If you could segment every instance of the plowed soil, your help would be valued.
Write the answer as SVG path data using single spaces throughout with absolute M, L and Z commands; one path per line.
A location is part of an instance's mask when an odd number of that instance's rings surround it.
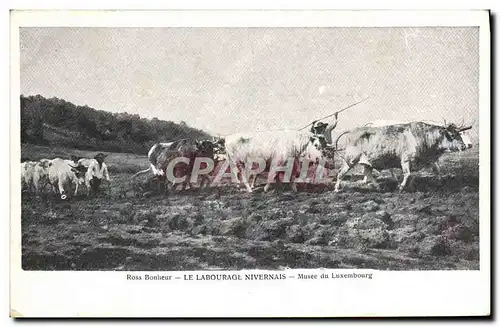
M 147 167 L 147 158 L 112 153 L 107 159 L 112 177 L 112 185 L 97 196 L 87 197 L 84 193 L 63 202 L 48 191 L 40 197 L 22 193 L 22 262 L 24 270 L 177 270 L 319 268 L 368 268 L 384 270 L 479 269 L 479 174 L 477 149 L 446 155 L 441 161 L 443 175 L 441 180 L 424 170 L 416 174 L 414 188 L 404 192 L 397 191 L 397 183 L 387 170 L 378 175 L 382 190 L 361 183 L 362 177 L 357 169 L 348 176 L 340 193 L 333 192 L 333 185 L 310 187 L 292 193 L 286 184 L 264 194 L 261 187 L 251 194 L 233 184 L 214 188 L 173 191 L 167 196 L 146 188 L 139 190 L 130 178 L 134 172 Z M 41 147 L 23 147 L 23 156 L 34 160 L 53 157 Z

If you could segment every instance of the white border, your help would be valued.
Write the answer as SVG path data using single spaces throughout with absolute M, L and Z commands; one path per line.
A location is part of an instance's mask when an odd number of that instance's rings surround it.
M 57 317 L 80 316 L 166 317 L 171 316 L 259 316 L 263 317 L 282 316 L 316 317 L 341 316 L 405 316 L 482 315 L 490 313 L 490 147 L 490 66 L 489 50 L 490 42 L 488 13 L 483 11 L 318 11 L 174 11 L 166 12 L 144 11 L 102 11 L 98 12 L 56 11 L 35 12 L 31 11 L 14 12 L 11 17 L 11 152 L 11 309 L 23 316 Z M 194 26 L 199 27 L 274 26 L 293 27 L 346 26 L 480 26 L 480 190 L 480 271 L 398 272 L 374 271 L 374 280 L 344 281 L 340 283 L 290 280 L 251 282 L 210 282 L 198 283 L 178 281 L 168 282 L 161 288 L 162 282 L 126 282 L 123 272 L 44 272 L 22 271 L 20 261 L 20 193 L 17 170 L 20 156 L 19 121 L 19 26 L 149 26 Z M 182 276 L 186 272 L 174 272 L 169 275 Z

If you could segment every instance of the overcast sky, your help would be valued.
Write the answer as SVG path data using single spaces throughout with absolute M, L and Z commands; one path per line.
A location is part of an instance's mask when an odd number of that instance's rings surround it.
M 453 28 L 176 28 L 20 28 L 21 61 L 21 94 L 61 98 L 74 103 L 108 111 L 137 113 L 144 117 L 186 122 L 191 126 L 222 135 L 243 131 L 290 128 L 299 128 L 315 119 L 329 114 L 364 98 L 369 99 L 341 114 L 337 130 L 342 131 L 375 119 L 455 121 L 459 123 L 464 119 L 468 122 L 476 121 L 472 136 L 478 135 L 479 31 L 476 27 Z

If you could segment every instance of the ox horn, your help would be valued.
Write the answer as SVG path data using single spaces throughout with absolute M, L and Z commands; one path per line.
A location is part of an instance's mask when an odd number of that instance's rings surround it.
M 472 129 L 472 124 L 471 126 L 465 127 L 458 129 L 459 132 L 461 132 Z
M 461 125 L 464 126 L 468 126 L 466 127 L 464 128 L 471 129 L 472 127 L 472 125 L 473 127 L 476 121 L 474 120 L 469 126 L 465 125 Z
M 338 149 L 338 143 L 341 137 L 346 134 L 350 132 L 348 131 L 346 131 L 338 135 L 335 141 L 335 149 Z

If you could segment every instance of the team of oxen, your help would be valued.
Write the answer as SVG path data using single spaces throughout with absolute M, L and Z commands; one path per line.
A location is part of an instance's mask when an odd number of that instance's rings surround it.
M 335 191 L 340 192 L 340 183 L 347 172 L 358 164 L 363 167 L 364 183 L 372 182 L 378 189 L 377 182 L 371 171 L 398 168 L 403 170 L 403 179 L 399 185 L 400 190 L 404 190 L 411 181 L 411 173 L 430 166 L 440 177 L 438 160 L 443 153 L 462 151 L 473 146 L 466 133 L 471 127 L 445 123 L 441 125 L 422 121 L 416 122 L 376 121 L 340 134 L 334 140 L 331 134 L 337 123 L 330 124 L 314 121 L 308 131 L 287 130 L 250 132 L 233 134 L 220 139 L 197 141 L 182 140 L 165 143 L 158 143 L 152 146 L 148 154 L 150 165 L 148 169 L 136 173 L 133 177 L 151 171 L 155 177 L 173 186 L 180 183 L 182 190 L 201 179 L 200 188 L 208 181 L 213 186 L 221 185 L 221 179 L 229 177 L 232 183 L 243 184 L 248 192 L 252 192 L 258 174 L 267 174 L 264 191 L 268 190 L 273 183 L 289 183 L 293 191 L 297 190 L 296 183 L 319 183 L 328 181 L 328 170 L 332 168 L 333 156 L 338 155 L 343 161 L 337 176 Z M 339 140 L 344 145 L 339 147 Z
M 38 161 L 26 161 L 21 163 L 21 182 L 24 188 L 31 194 L 38 194 L 42 193 L 49 187 L 56 194 L 65 199 L 72 195 L 77 195 L 79 187 L 79 185 L 85 185 L 87 190 L 87 195 L 94 194 L 98 192 L 100 188 L 101 180 L 110 181 L 108 170 L 104 160 L 106 156 L 102 153 L 98 153 L 94 158 L 81 158 L 72 156 L 71 160 L 58 158 L 52 159 L 42 159 Z
M 289 183 L 293 191 L 297 190 L 297 183 L 328 183 L 328 170 L 332 169 L 334 155 L 342 159 L 342 164 L 337 174 L 335 191 L 339 192 L 342 179 L 356 165 L 362 165 L 365 183 L 372 182 L 378 189 L 378 184 L 372 173 L 374 169 L 378 171 L 395 168 L 403 169 L 403 177 L 398 189 L 403 190 L 411 183 L 411 173 L 429 166 L 439 177 L 440 171 L 438 160 L 444 152 L 459 152 L 473 146 L 466 133 L 471 127 L 445 123 L 441 125 L 427 122 L 375 121 L 342 133 L 333 140 L 332 131 L 336 125 L 337 120 L 332 124 L 314 121 L 306 131 L 291 130 L 261 131 L 229 135 L 224 138 L 205 140 L 189 140 L 185 139 L 164 143 L 155 143 L 148 152 L 149 168 L 134 174 L 133 178 L 150 171 L 154 179 L 164 182 L 166 192 L 171 187 L 191 188 L 201 179 L 199 186 L 219 186 L 224 178 L 230 178 L 232 183 L 243 184 L 248 192 L 252 192 L 259 174 L 267 175 L 264 191 L 268 190 L 273 183 Z M 44 159 L 36 162 L 28 161 L 21 164 L 22 182 L 28 190 L 38 193 L 48 185 L 63 199 L 67 198 L 72 189 L 77 194 L 79 185 L 86 185 L 88 195 L 99 190 L 101 180 L 111 180 L 104 160 L 105 155 L 101 153 L 92 158 Z

